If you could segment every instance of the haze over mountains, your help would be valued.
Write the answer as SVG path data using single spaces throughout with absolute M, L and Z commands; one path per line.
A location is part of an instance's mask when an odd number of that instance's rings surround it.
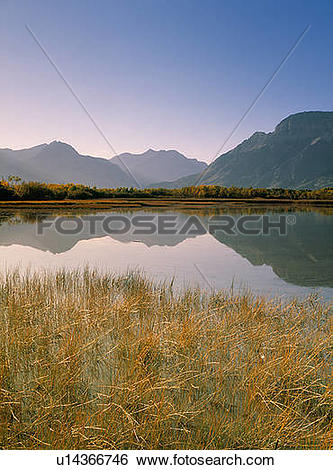
M 55 141 L 48 144 L 43 144 L 27 149 L 20 150 L 0 149 L 0 176 L 8 177 L 10 175 L 18 176 L 27 181 L 43 181 L 51 183 L 66 183 L 71 182 L 100 187 L 116 187 L 125 186 L 129 187 L 146 186 L 165 179 L 171 181 L 180 177 L 200 172 L 206 168 L 207 164 L 194 159 L 189 159 L 175 150 L 167 150 L 155 151 L 150 149 L 142 154 L 131 154 L 127 153 L 120 156 L 116 156 L 109 160 L 102 158 L 81 155 L 71 146 L 62 142 Z
M 175 150 L 163 150 L 157 151 L 150 149 L 141 154 L 136 154 L 124 153 L 112 158 L 110 162 L 117 164 L 121 169 L 125 164 L 131 173 L 142 185 L 147 186 L 162 181 L 172 181 L 182 177 L 202 172 L 207 168 L 207 164 L 201 161 L 187 158 L 183 155 Z
M 29 149 L 17 150 L 4 149 L 0 150 L 0 176 L 16 175 L 27 181 L 43 181 L 51 183 L 65 183 L 70 182 L 102 187 L 135 186 L 133 179 L 116 165 L 103 158 L 96 158 L 89 156 L 82 156 L 71 146 L 61 142 L 54 141 L 49 144 L 43 144 Z
M 81 155 L 70 145 L 56 141 L 21 150 L 0 149 L 0 176 L 7 177 L 11 175 L 18 176 L 27 181 L 41 181 L 57 183 L 79 183 L 100 187 L 161 187 L 172 188 L 200 184 L 218 184 L 224 186 L 255 187 L 314 188 L 333 186 L 333 112 L 312 111 L 295 114 L 284 119 L 271 133 L 257 132 L 233 149 L 220 156 L 210 165 L 195 159 L 190 159 L 175 150 L 161 150 L 157 151 L 150 149 L 141 154 L 124 153 L 109 160 L 102 158 Z

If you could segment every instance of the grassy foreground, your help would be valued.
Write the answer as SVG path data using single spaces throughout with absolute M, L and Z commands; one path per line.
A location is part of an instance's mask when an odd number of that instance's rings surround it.
M 330 349 L 332 345 L 332 321 L 327 307 L 312 297 L 301 303 L 293 302 L 287 305 L 253 297 L 249 294 L 237 296 L 231 293 L 208 294 L 198 290 L 190 290 L 182 294 L 174 294 L 169 286 L 155 285 L 148 280 L 135 274 L 119 277 L 86 271 L 20 276 L 15 272 L 0 279 L 0 447 L 4 449 L 127 449 L 178 449 L 182 448 L 203 449 L 237 448 L 288 449 L 316 448 L 325 449 L 332 447 L 333 402 Z

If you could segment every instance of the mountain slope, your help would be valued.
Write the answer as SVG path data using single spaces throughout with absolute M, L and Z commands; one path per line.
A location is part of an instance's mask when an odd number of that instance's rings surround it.
M 222 155 L 208 167 L 205 163 L 194 159 L 189 159 L 175 150 L 161 151 L 148 150 L 142 154 L 132 154 L 126 153 L 109 160 L 80 155 L 72 146 L 59 142 L 55 142 L 21 150 L 0 149 L 0 176 L 16 175 L 26 180 L 35 180 L 58 183 L 75 182 L 99 187 L 140 186 L 174 188 L 198 184 L 218 184 L 223 186 L 309 188 L 319 188 L 333 185 L 333 112 L 323 112 L 315 111 L 291 115 L 282 121 L 271 133 L 257 132 L 232 150 Z
M 148 150 L 147 152 L 138 155 L 126 153 L 108 160 L 101 158 L 81 155 L 70 145 L 55 141 L 48 144 L 43 144 L 27 149 L 18 150 L 0 149 L 0 176 L 8 177 L 10 175 L 20 176 L 23 180 L 35 180 L 53 183 L 66 183 L 71 182 L 100 187 L 115 187 L 124 186 L 129 187 L 148 186 L 162 179 L 174 179 L 196 173 L 205 169 L 207 165 L 194 159 L 189 159 L 175 150 L 161 151 Z
M 141 154 L 136 154 L 124 153 L 112 158 L 110 161 L 122 167 L 121 162 L 128 168 L 142 186 L 147 186 L 162 181 L 170 181 L 203 171 L 207 167 L 206 163 L 193 159 L 186 158 L 185 156 L 175 150 L 163 150 L 155 151 L 151 149 Z
M 304 112 L 286 117 L 271 133 L 257 132 L 234 149 L 222 155 L 209 166 L 200 179 L 200 184 L 219 184 L 224 186 L 265 187 L 316 188 L 333 185 L 333 112 Z
M 135 180 L 118 166 L 105 159 L 80 155 L 74 148 L 67 144 L 55 141 L 49 144 L 44 144 L 28 149 L 18 150 L 0 149 L 0 175 L 6 177 L 10 175 L 20 176 L 23 180 L 34 180 L 43 181 L 51 183 L 66 183 L 70 182 L 102 187 L 135 186 Z
M 197 173 L 179 178 L 173 181 L 164 181 L 156 183 L 150 185 L 150 187 L 157 188 L 173 189 L 196 185 L 196 183 L 199 179 L 201 175 L 203 172 L 199 173 Z

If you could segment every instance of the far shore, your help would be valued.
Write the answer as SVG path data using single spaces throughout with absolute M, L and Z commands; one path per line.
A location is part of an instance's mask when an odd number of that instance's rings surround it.
M 333 200 L 317 199 L 280 199 L 276 198 L 272 199 L 260 198 L 245 199 L 235 198 L 225 198 L 221 199 L 207 198 L 203 199 L 195 198 L 153 197 L 155 198 L 121 198 L 99 199 L 88 199 L 76 200 L 72 199 L 60 200 L 22 200 L 0 201 L 0 209 L 19 208 L 36 208 L 40 209 L 55 208 L 82 208 L 97 209 L 120 208 L 167 208 L 169 207 L 193 209 L 209 207 L 234 206 L 277 205 L 290 205 L 298 207 L 303 206 L 310 206 L 333 207 Z

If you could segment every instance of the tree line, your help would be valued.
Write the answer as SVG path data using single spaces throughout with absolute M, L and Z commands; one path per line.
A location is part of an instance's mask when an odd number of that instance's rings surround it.
M 207 198 L 222 199 L 246 199 L 261 198 L 265 199 L 316 200 L 333 200 L 333 187 L 318 189 L 297 189 L 275 188 L 251 188 L 225 187 L 217 185 L 208 185 L 190 186 L 176 189 L 156 188 L 147 188 L 143 189 L 122 187 L 116 188 L 100 188 L 71 183 L 65 184 L 55 184 L 36 182 L 26 182 L 17 177 L 11 177 L 0 180 L 0 200 L 4 201 L 17 200 L 58 200 L 73 199 L 77 200 L 90 199 L 129 198 L 173 197 L 176 198 L 198 198 L 203 199 Z

